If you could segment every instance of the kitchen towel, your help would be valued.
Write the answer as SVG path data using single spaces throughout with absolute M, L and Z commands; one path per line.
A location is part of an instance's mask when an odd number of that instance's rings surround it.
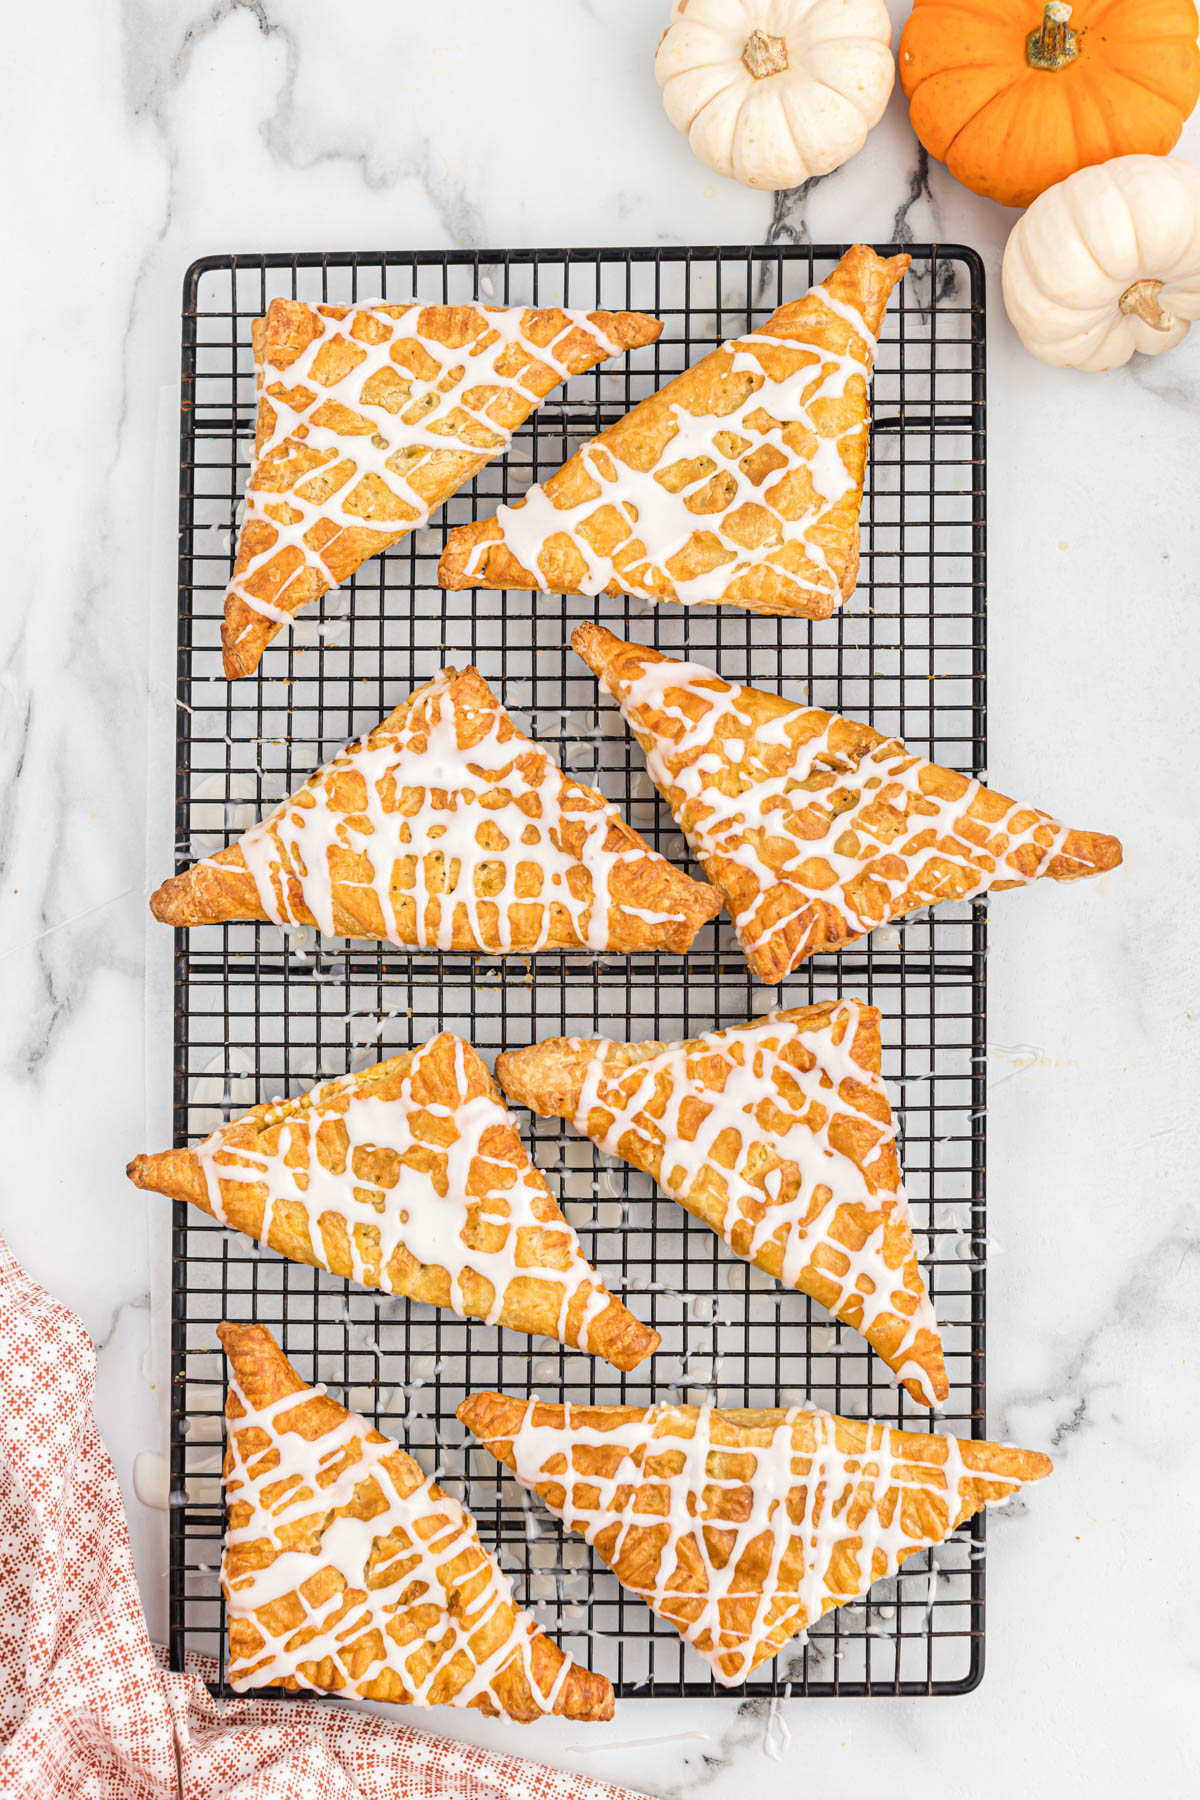
M 31 1281 L 0 1238 L 0 1794 L 7 1800 L 370 1800 L 635 1800 L 626 1790 L 510 1756 L 439 1739 L 334 1702 L 214 1701 L 199 1666 L 187 1673 L 168 1672 L 149 1641 L 138 1594 L 120 1492 L 92 1412 L 95 1352 L 81 1321 Z

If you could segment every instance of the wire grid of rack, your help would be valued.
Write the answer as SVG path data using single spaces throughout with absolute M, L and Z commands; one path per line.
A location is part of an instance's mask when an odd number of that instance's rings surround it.
M 920 246 L 890 306 L 878 351 L 858 593 L 837 618 L 821 624 L 573 597 L 440 591 L 435 570 L 447 528 L 517 496 L 594 433 L 723 339 L 753 327 L 832 268 L 836 247 L 220 256 L 193 264 L 184 286 L 180 513 L 177 782 L 178 866 L 220 847 L 445 663 L 475 661 L 511 712 L 577 777 L 599 785 L 659 851 L 685 865 L 689 854 L 618 715 L 567 643 L 583 617 L 807 702 L 866 718 L 939 761 L 977 775 L 985 768 L 984 293 L 979 259 L 959 246 Z M 267 1323 L 297 1366 L 402 1443 L 468 1505 L 525 1603 L 574 1656 L 611 1676 L 620 1695 L 719 1694 L 703 1662 L 469 1440 L 453 1414 L 464 1393 L 485 1387 L 593 1402 L 704 1399 L 731 1406 L 813 1403 L 919 1429 L 927 1422 L 857 1335 L 736 1258 L 709 1229 L 559 1123 L 521 1117 L 527 1141 L 607 1284 L 662 1333 L 662 1349 L 630 1376 L 547 1341 L 532 1341 L 287 1263 L 179 1204 L 173 1226 L 170 1656 L 212 1655 L 224 1691 L 224 1621 L 219 1585 L 223 1368 L 214 1328 L 223 1317 Z M 560 954 L 486 959 L 349 944 L 240 923 L 176 934 L 175 1136 L 183 1146 L 244 1109 L 456 1029 L 485 1054 L 566 1032 L 667 1039 L 843 992 L 877 1002 L 884 1014 L 885 1074 L 899 1108 L 909 1197 L 953 1384 L 942 1427 L 981 1436 L 984 1422 L 984 909 L 964 903 L 880 931 L 847 952 L 806 962 L 780 990 L 755 986 L 725 919 L 706 927 L 688 956 Z M 332 302 L 380 298 L 638 308 L 665 320 L 661 341 L 560 387 L 480 477 L 402 544 L 369 563 L 269 647 L 257 676 L 230 684 L 221 674 L 219 622 L 255 421 L 250 323 L 276 294 Z M 736 1691 L 743 1696 L 963 1693 L 983 1673 L 983 1527 L 980 1521 L 827 1619 Z

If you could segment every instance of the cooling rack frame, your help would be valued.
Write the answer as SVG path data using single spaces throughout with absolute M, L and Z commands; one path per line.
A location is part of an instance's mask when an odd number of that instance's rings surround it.
M 902 245 L 914 259 L 881 332 L 859 591 L 837 619 L 819 624 L 753 619 L 732 609 L 640 609 L 634 602 L 438 591 L 430 572 L 448 525 L 490 510 L 723 336 L 742 330 L 829 270 L 841 246 L 745 247 L 263 254 L 203 257 L 186 271 L 183 300 L 177 684 L 177 867 L 221 843 L 453 655 L 469 656 L 574 774 L 598 781 L 657 847 L 685 862 L 686 847 L 646 786 L 639 754 L 565 644 L 580 617 L 719 664 L 722 672 L 879 721 L 966 774 L 986 774 L 986 438 L 984 269 L 977 253 L 958 245 Z M 227 1693 L 219 1584 L 221 1379 L 214 1325 L 222 1315 L 264 1318 L 304 1373 L 317 1374 L 457 1483 L 525 1600 L 577 1656 L 612 1676 L 618 1695 L 727 1696 L 683 1644 L 546 1515 L 524 1505 L 448 1431 L 458 1394 L 484 1384 L 578 1399 L 710 1392 L 720 1404 L 772 1404 L 810 1392 L 820 1403 L 914 1426 L 923 1418 L 861 1344 L 800 1295 L 774 1296 L 703 1227 L 551 1122 L 521 1118 L 536 1161 L 558 1184 L 605 1279 L 664 1331 L 664 1349 L 631 1378 L 563 1352 L 374 1294 L 270 1256 L 180 1204 L 172 1210 L 170 1656 L 174 1668 L 190 1653 L 215 1658 L 214 1692 Z M 974 903 L 879 934 L 849 952 L 808 963 L 779 992 L 755 988 L 726 925 L 706 928 L 689 957 L 487 959 L 284 941 L 275 927 L 231 926 L 175 933 L 175 1144 L 262 1099 L 391 1052 L 449 1025 L 473 1036 L 485 1053 L 570 1029 L 669 1036 L 842 991 L 878 1001 L 885 1015 L 885 1072 L 900 1103 L 905 1168 L 949 1351 L 952 1390 L 944 1427 L 980 1437 L 985 1428 L 985 904 Z M 311 300 L 392 298 L 639 307 L 666 319 L 662 341 L 560 388 L 489 467 L 420 532 L 370 564 L 268 649 L 259 674 L 225 684 L 216 635 L 254 411 L 248 325 L 276 292 Z M 841 1608 L 734 1697 L 947 1695 L 967 1692 L 982 1679 L 986 1627 L 983 1517 L 931 1559 L 922 1557 L 856 1608 Z

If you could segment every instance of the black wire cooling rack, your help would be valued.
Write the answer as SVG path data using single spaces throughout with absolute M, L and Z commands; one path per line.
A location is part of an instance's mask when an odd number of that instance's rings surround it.
M 888 311 L 877 363 L 858 593 L 834 620 L 812 625 L 717 609 L 644 608 L 639 602 L 439 590 L 435 570 L 447 528 L 518 495 L 590 435 L 724 338 L 750 329 L 833 267 L 836 247 L 750 248 L 262 255 L 207 257 L 187 271 L 183 315 L 176 850 L 179 867 L 221 846 L 446 662 L 476 662 L 510 711 L 578 777 L 600 785 L 653 844 L 681 865 L 688 854 L 617 712 L 567 645 L 574 622 L 596 616 L 621 634 L 719 665 L 720 673 L 868 720 L 937 760 L 978 776 L 985 768 L 984 273 L 969 249 L 920 245 Z M 611 1676 L 620 1695 L 719 1694 L 700 1659 L 470 1441 L 453 1414 L 464 1392 L 485 1387 L 597 1402 L 708 1398 L 729 1406 L 813 1403 L 920 1429 L 927 1423 L 856 1334 L 732 1256 L 714 1233 L 555 1121 L 522 1119 L 528 1142 L 608 1285 L 663 1334 L 662 1349 L 631 1376 L 564 1349 L 354 1286 L 276 1257 L 179 1204 L 173 1223 L 170 1655 L 211 1655 L 224 1688 L 224 1624 L 220 1587 L 223 1366 L 214 1327 L 223 1318 L 266 1322 L 297 1366 L 400 1441 L 467 1503 L 525 1602 L 575 1656 Z M 174 1134 L 183 1146 L 260 1100 L 292 1093 L 453 1028 L 485 1054 L 566 1032 L 666 1039 L 842 992 L 875 1001 L 884 1013 L 885 1072 L 902 1117 L 904 1170 L 953 1386 L 943 1428 L 981 1436 L 984 1423 L 984 910 L 958 904 L 880 931 L 848 952 L 807 962 L 780 990 L 755 986 L 725 920 L 705 928 L 688 957 L 565 954 L 491 960 L 353 945 L 246 924 L 176 934 Z M 536 412 L 511 446 L 430 523 L 330 595 L 268 649 L 257 675 L 231 684 L 222 676 L 218 627 L 255 422 L 250 323 L 276 294 L 330 302 L 380 298 L 638 308 L 666 321 L 660 342 L 571 381 Z M 828 1618 L 736 1692 L 745 1696 L 945 1694 L 967 1691 L 983 1673 L 983 1525 L 975 1526 Z

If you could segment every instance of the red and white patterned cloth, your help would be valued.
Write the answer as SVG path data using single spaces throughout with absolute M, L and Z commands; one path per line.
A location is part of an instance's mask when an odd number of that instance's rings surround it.
M 166 1673 L 148 1639 L 138 1594 L 119 1488 L 92 1413 L 95 1353 L 80 1320 L 31 1281 L 0 1238 L 0 1794 L 7 1800 L 375 1800 L 637 1800 L 625 1790 L 509 1756 L 441 1740 L 331 1702 L 213 1701 L 199 1674 Z

